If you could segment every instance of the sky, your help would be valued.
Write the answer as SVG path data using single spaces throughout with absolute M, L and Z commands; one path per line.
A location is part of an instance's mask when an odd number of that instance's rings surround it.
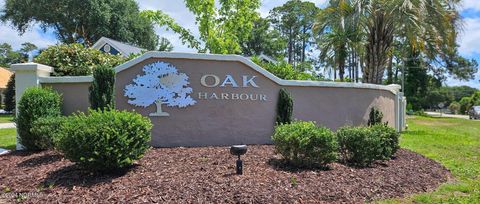
M 459 51 L 462 56 L 469 58 L 473 58 L 480 62 L 480 0 L 464 0 L 460 9 L 464 20 L 463 31 L 459 37 L 458 42 L 460 46 Z M 38 25 L 33 25 L 28 31 L 21 35 L 8 25 L 0 23 L 0 43 L 8 43 L 12 45 L 14 49 L 19 49 L 22 43 L 29 42 L 36 44 L 40 49 L 58 43 L 55 37 L 51 31 L 44 32 Z M 161 10 L 172 17 L 182 26 L 191 30 L 195 36 L 198 36 L 198 30 L 195 24 L 194 17 L 184 5 L 184 1 L 178 0 L 136 0 L 141 10 Z M 177 34 L 160 27 L 155 27 L 157 34 L 161 37 L 165 37 L 170 40 L 174 47 L 173 51 L 180 52 L 196 52 L 182 44 Z M 262 4 L 259 11 L 263 17 L 266 17 L 270 9 L 283 4 L 288 0 L 261 0 Z M 480 70 L 476 75 L 476 79 L 468 82 L 455 80 L 450 78 L 445 82 L 449 86 L 467 85 L 480 89 Z M 325 7 L 327 0 L 308 0 L 314 3 L 319 7 Z M 4 6 L 5 0 L 0 0 L 0 8 Z

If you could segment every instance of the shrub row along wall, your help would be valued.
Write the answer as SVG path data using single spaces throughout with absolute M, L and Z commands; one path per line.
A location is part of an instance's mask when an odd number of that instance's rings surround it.
M 272 75 L 245 58 L 238 56 L 150 52 L 115 68 L 117 73 L 115 89 L 116 99 L 116 108 L 124 110 L 132 110 L 150 117 L 154 126 L 152 130 L 152 145 L 164 147 L 177 146 L 198 146 L 244 144 L 270 144 L 274 128 L 278 95 L 281 88 L 285 88 L 292 94 L 294 101 L 293 117 L 300 120 L 316 121 L 318 125 L 323 125 L 334 130 L 344 125 L 366 125 L 370 108 L 377 107 L 384 113 L 384 122 L 400 130 L 403 125 L 401 110 L 404 101 L 396 86 L 385 86 L 361 84 L 282 80 Z M 63 113 L 68 114 L 78 110 L 83 111 L 88 110 L 88 87 L 92 77 L 41 77 L 37 79 L 42 86 L 51 87 L 63 94 Z M 169 88 L 147 88 L 155 86 L 151 83 L 158 83 L 158 76 L 162 76 L 159 82 Z M 153 104 L 156 98 L 163 100 L 163 104 Z M 161 73 L 151 70 L 164 70 Z M 147 75 L 154 76 L 150 79 Z

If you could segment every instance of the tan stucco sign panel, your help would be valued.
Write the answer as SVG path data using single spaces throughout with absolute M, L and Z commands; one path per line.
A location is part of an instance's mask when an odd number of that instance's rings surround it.
M 155 146 L 199 146 L 241 144 L 264 144 L 271 143 L 270 138 L 274 128 L 278 93 L 281 86 L 244 63 L 233 61 L 203 60 L 193 59 L 149 58 L 117 73 L 116 90 L 116 104 L 118 109 L 133 110 L 151 118 L 154 127 L 152 132 L 153 138 L 151 143 Z M 320 124 L 334 129 L 344 125 L 359 125 L 364 123 L 368 118 L 369 107 L 374 106 L 380 107 L 385 114 L 385 118 L 393 124 L 394 94 L 386 90 L 293 86 L 285 86 L 292 94 L 294 98 L 294 117 L 303 120 L 313 120 Z M 188 76 L 189 86 L 192 90 L 189 95 L 196 103 L 185 107 L 169 107 L 162 104 L 161 111 L 169 114 L 165 116 L 150 116 L 159 109 L 155 104 L 145 107 L 136 106 L 128 102 L 130 98 L 125 96 L 125 89 L 136 78 L 145 75 L 144 67 L 158 62 L 167 63 L 175 67 L 178 71 Z M 154 91 L 150 95 L 154 97 Z

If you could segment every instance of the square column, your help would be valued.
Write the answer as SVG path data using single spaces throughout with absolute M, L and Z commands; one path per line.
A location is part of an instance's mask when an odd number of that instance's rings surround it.
M 53 68 L 49 66 L 41 64 L 35 63 L 22 63 L 20 64 L 15 64 L 11 65 L 11 69 L 9 69 L 15 73 L 15 94 L 16 106 L 15 113 L 18 114 L 18 104 L 26 89 L 33 87 L 40 87 L 39 77 L 48 77 L 53 72 Z M 19 143 L 18 130 L 17 131 L 16 150 L 21 150 L 25 148 Z

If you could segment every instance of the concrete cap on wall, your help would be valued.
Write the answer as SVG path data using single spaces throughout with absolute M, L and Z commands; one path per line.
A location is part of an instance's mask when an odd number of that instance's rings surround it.
M 212 54 L 194 53 L 167 52 L 151 51 L 147 52 L 140 56 L 116 67 L 115 68 L 116 74 L 135 65 L 142 62 L 147 59 L 152 58 L 166 58 L 179 59 L 202 60 L 225 61 L 233 61 L 242 63 L 246 65 L 252 69 L 258 72 L 267 78 L 278 84 L 282 86 L 299 86 L 304 87 L 306 86 L 315 87 L 350 88 L 366 89 L 381 90 L 385 90 L 397 95 L 400 89 L 398 85 L 391 85 L 387 86 L 383 85 L 359 83 L 334 82 L 324 81 L 316 81 L 284 80 L 277 77 L 263 68 L 253 62 L 249 59 L 245 57 L 237 55 L 228 55 Z
M 52 73 L 54 69 L 51 67 L 46 65 L 35 63 L 31 63 L 24 63 L 12 64 L 10 70 L 15 71 L 38 71 Z

